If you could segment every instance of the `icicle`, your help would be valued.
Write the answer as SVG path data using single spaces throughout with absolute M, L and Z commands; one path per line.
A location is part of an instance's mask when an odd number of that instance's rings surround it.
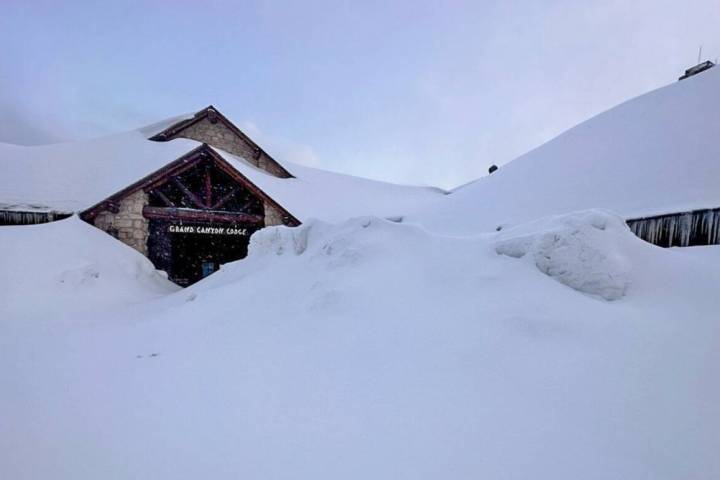
M 675 246 L 710 245 L 720 243 L 720 209 L 709 209 L 628 220 L 627 222 L 634 234 L 640 238 L 656 245 L 667 247 Z
M 69 217 L 72 214 L 68 213 L 51 211 L 49 212 L 24 211 L 0 210 L 0 225 L 27 225 L 45 223 L 51 222 Z

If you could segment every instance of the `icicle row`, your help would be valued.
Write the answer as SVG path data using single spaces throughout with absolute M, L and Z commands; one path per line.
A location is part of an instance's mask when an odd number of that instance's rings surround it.
M 652 217 L 627 220 L 628 225 L 635 235 L 650 243 L 663 247 L 701 245 L 711 245 L 720 243 L 720 208 L 710 210 L 702 210 Z
M 72 214 L 52 211 L 48 212 L 16 211 L 6 211 L 0 210 L 0 225 L 27 225 L 45 223 L 63 219 L 68 217 Z

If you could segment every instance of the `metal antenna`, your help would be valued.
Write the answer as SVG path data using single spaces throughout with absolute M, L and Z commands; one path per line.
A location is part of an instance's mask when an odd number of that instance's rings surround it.
M 702 49 L 702 44 L 699 48 L 698 58 L 697 63 L 699 64 L 701 59 Z

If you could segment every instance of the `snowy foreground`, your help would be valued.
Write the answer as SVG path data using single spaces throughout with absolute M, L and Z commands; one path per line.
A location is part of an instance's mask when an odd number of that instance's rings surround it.
M 430 232 L 417 225 L 364 216 L 333 224 L 310 220 L 296 230 L 280 227 L 263 230 L 252 238 L 250 256 L 188 289 L 178 290 L 155 272 L 146 258 L 75 218 L 46 225 L 0 229 L 0 386 L 0 479 L 319 479 L 477 478 L 500 479 L 720 479 L 720 348 L 718 246 L 663 250 L 636 239 L 616 215 L 600 211 L 587 211 L 534 221 L 498 232 L 457 237 Z

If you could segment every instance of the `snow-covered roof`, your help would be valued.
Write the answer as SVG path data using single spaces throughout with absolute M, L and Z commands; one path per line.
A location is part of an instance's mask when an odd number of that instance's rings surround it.
M 165 119 L 138 129 L 146 138 L 150 138 L 181 122 L 192 119 L 196 113 L 186 113 L 186 114 L 170 117 Z
M 185 115 L 166 120 L 137 130 L 87 141 L 30 147 L 0 144 L 0 209 L 18 210 L 78 212 L 88 208 L 161 168 L 199 146 L 200 142 L 180 138 L 164 142 L 149 141 L 148 137 L 189 116 Z M 443 193 L 438 189 L 395 185 L 324 171 L 283 162 L 283 166 L 293 173 L 297 178 L 277 178 L 255 167 L 241 158 L 223 151 L 216 149 L 229 163 L 300 220 L 312 217 L 333 221 L 361 215 L 377 215 L 381 216 L 402 215 L 426 202 L 439 198 Z
M 301 221 L 311 218 L 317 218 L 329 221 L 340 221 L 357 216 L 372 215 L 384 217 L 402 216 L 435 201 L 444 196 L 445 192 L 439 188 L 397 185 L 303 166 L 283 161 L 284 165 L 296 178 L 281 178 L 273 176 L 251 165 L 234 155 L 216 149 L 229 163 Z
M 717 140 L 720 129 L 720 69 L 714 68 L 700 74 L 630 100 L 571 129 L 536 149 L 501 167 L 491 175 L 453 191 L 422 216 L 421 220 L 429 227 L 457 233 L 494 230 L 498 226 L 525 222 L 539 217 L 592 208 L 608 209 L 630 218 L 700 209 L 720 207 L 720 144 Z
M 139 130 L 81 142 L 28 147 L 9 145 L 0 145 L 0 168 L 3 174 L 0 180 L 0 208 L 22 210 L 32 207 L 36 210 L 53 210 L 69 212 L 80 211 L 106 198 L 117 191 L 171 162 L 199 145 L 196 141 L 181 139 L 165 143 L 149 141 Z

